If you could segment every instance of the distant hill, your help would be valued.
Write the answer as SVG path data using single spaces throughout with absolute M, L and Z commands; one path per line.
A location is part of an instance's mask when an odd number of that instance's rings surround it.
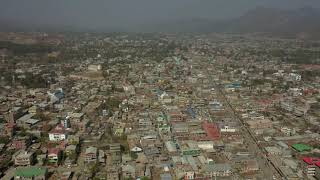
M 110 28 L 99 28 L 93 29 L 89 27 L 85 28 L 64 25 L 40 24 L 29 24 L 25 22 L 19 22 L 0 19 L 0 31 L 28 31 L 32 30 L 47 31 L 68 31 L 85 32 L 89 31 L 104 32 L 116 31 L 127 32 L 184 32 L 209 33 L 213 32 L 228 33 L 232 33 L 239 34 L 237 33 L 249 34 L 254 33 L 269 36 L 287 38 L 295 38 L 316 39 L 320 40 L 320 10 L 310 7 L 306 7 L 298 9 L 290 10 L 271 8 L 259 7 L 249 11 L 243 15 L 237 18 L 229 20 L 217 21 L 210 19 L 197 18 L 189 19 L 174 19 L 174 17 L 170 20 L 159 22 L 147 23 L 134 26 L 127 26 L 124 28 L 108 27 Z
M 224 22 L 215 24 L 216 27 L 221 25 L 221 29 L 217 28 L 216 30 L 233 33 L 259 33 L 267 35 L 282 37 L 286 37 L 307 38 L 320 38 L 320 20 L 319 22 L 320 15 L 320 11 L 309 7 L 293 10 L 283 10 L 268 8 L 258 8 L 250 11 L 245 14 L 239 18 Z M 212 30 L 215 30 L 214 26 Z
M 288 10 L 269 8 L 259 7 L 249 11 L 240 17 L 234 19 L 222 21 L 216 21 L 205 19 L 200 19 L 182 20 L 159 23 L 151 25 L 147 25 L 143 28 L 148 31 L 181 32 L 191 32 L 208 33 L 212 32 L 229 33 L 236 33 L 245 34 L 252 33 L 270 36 L 288 38 L 295 38 L 320 39 L 320 10 L 308 7 L 292 10 Z

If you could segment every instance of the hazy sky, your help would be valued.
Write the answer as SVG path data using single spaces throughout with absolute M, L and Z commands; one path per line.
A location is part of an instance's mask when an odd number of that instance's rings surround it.
M 155 22 L 162 22 L 168 20 L 176 20 L 192 18 L 199 18 L 220 19 L 236 17 L 255 7 L 259 6 L 285 8 L 295 8 L 307 6 L 320 7 L 320 0 L 0 0 L 0 20 L 12 21 L 30 24 L 41 24 L 57 26 L 62 25 L 81 27 L 105 28 L 112 27 L 124 27 Z

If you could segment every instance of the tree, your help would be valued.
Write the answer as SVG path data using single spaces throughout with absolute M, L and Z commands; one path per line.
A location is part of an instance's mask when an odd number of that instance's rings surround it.
M 5 144 L 9 143 L 10 139 L 8 138 L 10 137 L 2 136 L 0 138 L 0 144 Z
M 134 160 L 136 160 L 138 157 L 137 153 L 133 152 L 130 152 L 130 157 Z

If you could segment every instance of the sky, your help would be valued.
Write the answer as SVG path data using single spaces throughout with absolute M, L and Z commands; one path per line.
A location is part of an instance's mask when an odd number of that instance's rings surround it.
M 195 18 L 204 18 L 214 20 L 228 19 L 240 16 L 249 10 L 258 6 L 282 8 L 298 8 L 308 6 L 320 8 L 320 0 L 0 0 L 0 21 L 13 22 L 23 24 L 34 25 L 69 26 L 81 28 L 105 28 L 128 27 L 146 24 L 150 23 L 180 20 Z

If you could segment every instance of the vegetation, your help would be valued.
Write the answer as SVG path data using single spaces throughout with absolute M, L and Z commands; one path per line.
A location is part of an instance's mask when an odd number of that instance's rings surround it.
M 10 140 L 9 137 L 4 136 L 0 136 L 0 144 L 5 144 L 9 143 Z
M 130 157 L 134 160 L 136 160 L 138 157 L 137 153 L 133 152 L 130 152 Z
M 6 49 L 10 51 L 16 55 L 23 55 L 31 53 L 48 53 L 53 51 L 57 49 L 56 47 L 51 46 L 43 44 L 17 44 L 12 42 L 6 41 L 0 41 L 0 49 Z

